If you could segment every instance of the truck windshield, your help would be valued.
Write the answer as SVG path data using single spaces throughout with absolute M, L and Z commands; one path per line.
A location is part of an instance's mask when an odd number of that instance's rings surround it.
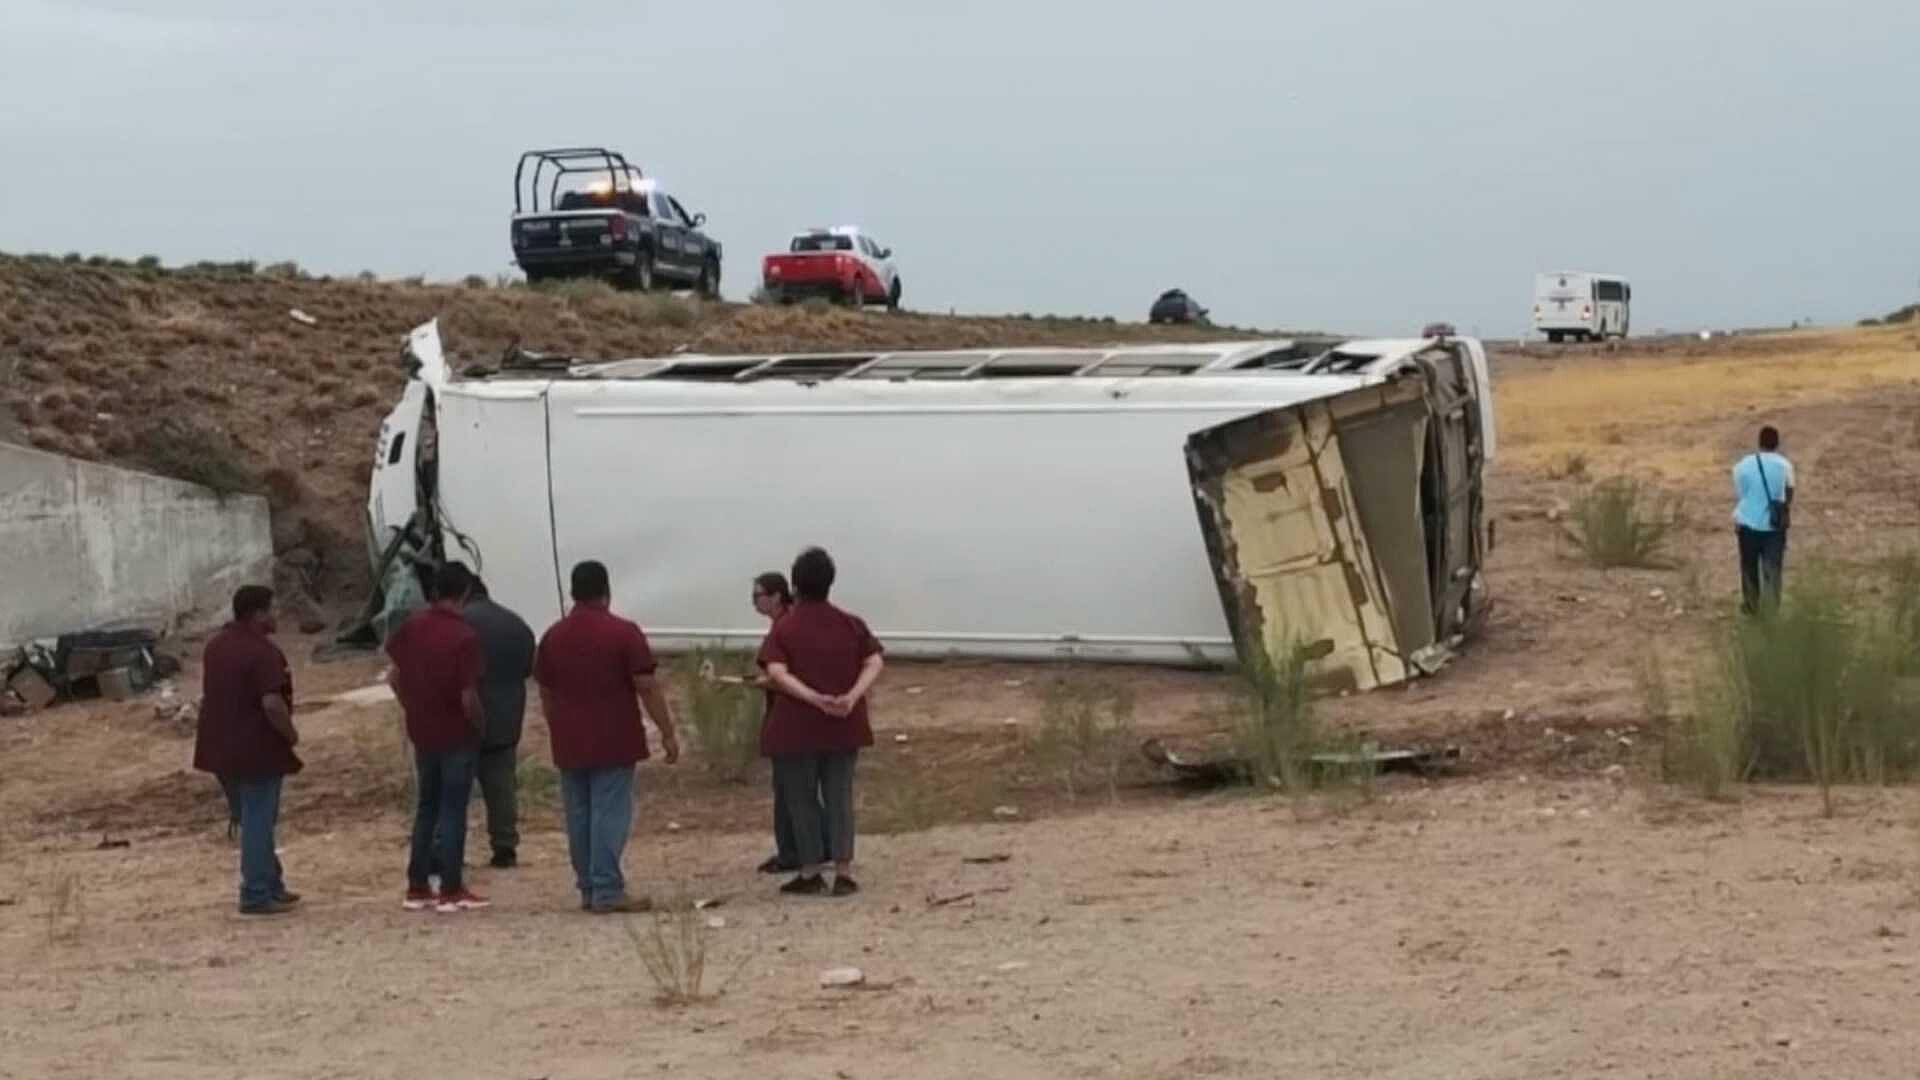
M 810 235 L 794 238 L 790 250 L 794 252 L 837 251 L 853 251 L 853 243 L 850 237 L 842 235 Z

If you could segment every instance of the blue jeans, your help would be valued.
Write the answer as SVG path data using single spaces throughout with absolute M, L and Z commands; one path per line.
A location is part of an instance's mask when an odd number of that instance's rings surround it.
M 443 751 L 415 752 L 418 795 L 407 875 L 410 889 L 426 889 L 433 873 L 441 874 L 440 891 L 448 893 L 462 889 L 467 816 L 477 762 L 477 749 L 470 746 Z
M 625 883 L 620 861 L 632 827 L 635 769 L 632 765 L 599 768 L 561 770 L 560 774 L 570 855 L 584 907 L 613 903 L 625 895 Z
M 241 863 L 240 907 L 247 908 L 264 905 L 286 893 L 281 866 L 275 852 L 275 833 L 284 776 L 275 775 L 263 777 L 222 777 L 222 786 L 229 794 L 230 804 L 238 809 Z

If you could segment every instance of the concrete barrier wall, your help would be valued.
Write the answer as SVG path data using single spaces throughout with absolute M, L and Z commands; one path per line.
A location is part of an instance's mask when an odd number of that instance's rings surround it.
M 258 496 L 220 495 L 200 486 L 0 443 L 0 645 L 13 645 L 79 630 L 144 626 L 160 629 L 201 626 L 225 620 L 233 591 L 243 583 L 270 583 L 272 566 L 270 518 L 266 500 Z

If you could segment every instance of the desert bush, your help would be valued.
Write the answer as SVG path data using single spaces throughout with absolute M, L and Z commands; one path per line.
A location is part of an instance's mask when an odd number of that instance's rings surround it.
M 685 1006 L 718 997 L 746 965 L 753 953 L 744 951 L 738 963 L 719 984 L 708 989 L 707 978 L 713 931 L 707 925 L 707 916 L 697 908 L 683 884 L 673 898 L 656 910 L 648 920 L 627 920 L 624 924 L 644 971 L 655 988 L 654 1002 L 664 1006 Z
M 1306 675 L 1306 651 L 1295 644 L 1276 658 L 1261 650 L 1242 660 L 1243 703 L 1233 727 L 1233 745 L 1248 784 L 1293 792 L 1308 789 L 1314 781 L 1311 757 L 1317 747 L 1317 735 Z
M 1588 475 L 1589 460 L 1585 453 L 1577 451 L 1569 451 L 1560 455 L 1550 462 L 1547 469 L 1548 477 L 1555 480 L 1584 480 Z
M 1130 692 L 1123 686 L 1103 683 L 1090 676 L 1074 674 L 1053 683 L 1044 690 L 1040 722 L 1032 740 L 1032 752 L 1042 768 L 1059 779 L 1070 801 L 1083 791 L 1104 787 L 1110 801 L 1117 801 L 1119 780 L 1124 766 L 1138 755 L 1133 719 L 1134 703 Z
M 669 326 L 683 328 L 695 325 L 700 314 L 694 305 L 677 297 L 666 295 L 641 297 L 636 303 L 639 316 L 643 322 L 663 324 Z
M 258 275 L 272 280 L 285 281 L 297 281 L 309 277 L 296 261 L 287 260 L 269 264 L 259 269 Z
M 145 271 L 158 271 L 163 269 L 161 259 L 157 255 L 147 254 L 139 257 L 135 263 L 136 268 Z
M 570 304 L 581 304 L 614 299 L 618 295 L 615 289 L 606 281 L 596 278 L 558 278 L 529 283 L 533 291 L 560 299 Z
M 1717 640 L 1694 714 L 1679 726 L 1667 763 L 1670 776 L 1697 783 L 1706 794 L 1718 794 L 1733 782 L 1754 779 L 1812 782 L 1821 790 L 1823 812 L 1834 813 L 1833 787 L 1848 783 L 1884 783 L 1920 773 L 1920 708 L 1911 674 L 1920 645 L 1914 624 L 1920 581 L 1911 561 L 1894 564 L 1891 590 L 1882 573 L 1869 575 L 1818 565 L 1794 577 L 1777 610 L 1763 617 L 1738 619 Z
M 529 758 L 520 760 L 516 767 L 516 781 L 518 802 L 523 815 L 531 811 L 558 812 L 562 806 L 559 773 L 555 767 L 545 762 Z
M 1590 562 L 1601 568 L 1659 566 L 1659 555 L 1679 522 L 1678 503 L 1634 479 L 1617 478 L 1599 483 L 1581 495 L 1574 507 L 1569 534 Z
M 676 673 L 687 702 L 686 720 L 693 745 L 706 767 L 729 781 L 742 781 L 758 757 L 760 728 L 765 707 L 765 692 L 750 684 L 721 682 L 717 676 L 750 679 L 758 671 L 751 654 L 709 648 L 692 650 L 676 663 Z
M 176 416 L 163 416 L 140 429 L 134 440 L 137 455 L 142 464 L 160 474 L 203 485 L 220 492 L 260 492 L 263 486 L 254 466 L 228 436 L 215 428 Z
M 469 289 L 488 289 L 491 283 L 488 278 L 477 274 L 469 274 L 462 279 L 462 285 Z

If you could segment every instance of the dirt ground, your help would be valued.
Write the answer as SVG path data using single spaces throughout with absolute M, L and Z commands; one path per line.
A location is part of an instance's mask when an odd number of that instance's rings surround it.
M 232 913 L 235 859 L 215 786 L 187 769 L 191 739 L 147 700 L 0 720 L 0 1016 L 0 1077 L 390 1077 L 433 1071 L 524 1080 L 647 1076 L 1566 1077 L 1911 1076 L 1920 1054 L 1920 797 L 1908 789 L 1848 791 L 1831 821 L 1808 790 L 1760 787 L 1715 804 L 1658 778 L 1662 726 L 1637 673 L 1655 656 L 1678 680 L 1735 593 L 1724 471 L 1761 421 L 1781 425 L 1803 485 L 1789 574 L 1816 557 L 1863 564 L 1912 545 L 1920 516 L 1920 345 L 1912 331 L 1885 330 L 1503 355 L 1496 366 L 1502 456 L 1492 480 L 1494 615 L 1484 637 L 1437 677 L 1402 689 L 1324 702 L 1325 722 L 1397 745 L 1460 747 L 1452 773 L 1299 799 L 1184 790 L 1134 764 L 1114 790 L 1066 790 L 1030 753 L 1048 685 L 1084 678 L 1131 692 L 1139 732 L 1199 745 L 1225 728 L 1236 704 L 1232 679 L 1209 672 L 986 664 L 897 664 L 884 677 L 875 708 L 880 743 L 861 761 L 861 898 L 783 902 L 751 867 L 767 853 L 765 771 L 730 780 L 698 759 L 645 766 L 629 877 L 650 895 L 719 898 L 706 961 L 719 997 L 687 1008 L 658 1006 L 631 934 L 653 923 L 578 913 L 551 794 L 529 793 L 522 869 L 473 872 L 493 910 L 456 916 L 402 913 L 406 778 L 392 705 L 322 706 L 301 713 L 307 770 L 288 784 L 281 854 L 304 910 L 280 920 L 248 921 Z M 1560 532 L 1581 485 L 1626 472 L 1678 498 L 1686 519 L 1666 570 L 1600 571 L 1578 563 Z M 309 663 L 312 639 L 288 637 L 303 701 L 376 682 L 377 662 Z M 846 964 L 866 971 L 864 990 L 822 990 L 819 973 Z M 547 751 L 537 717 L 524 752 L 534 776 Z

